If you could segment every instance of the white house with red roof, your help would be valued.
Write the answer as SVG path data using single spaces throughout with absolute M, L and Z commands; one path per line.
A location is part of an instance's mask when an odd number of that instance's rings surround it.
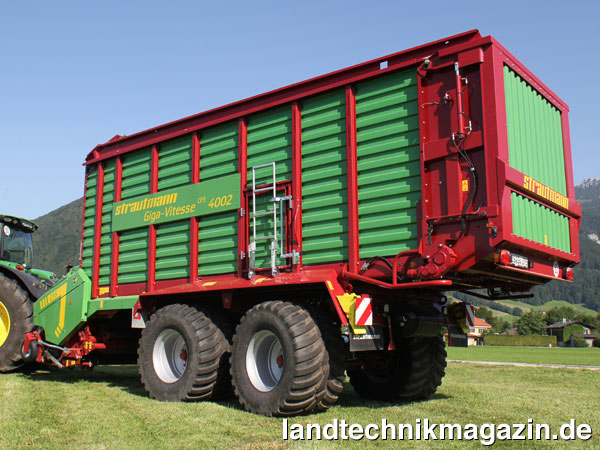
M 484 320 L 474 316 L 474 324 L 469 327 L 469 333 L 467 334 L 468 342 L 468 346 L 483 345 L 483 336 L 487 331 L 491 330 L 492 326 Z
M 491 330 L 492 326 L 484 320 L 474 316 L 474 324 L 469 326 L 469 331 L 466 336 L 462 332 L 458 333 L 454 332 L 452 333 L 449 345 L 461 347 L 483 345 L 483 335 L 490 330 Z M 448 333 L 445 334 L 445 339 L 448 340 Z

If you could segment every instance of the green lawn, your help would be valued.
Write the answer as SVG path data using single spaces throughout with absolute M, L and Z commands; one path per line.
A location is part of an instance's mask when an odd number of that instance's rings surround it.
M 73 370 L 25 374 L 6 374 L 0 376 L 0 449 L 130 449 L 229 448 L 252 449 L 285 448 L 325 448 L 478 449 L 485 448 L 478 442 L 445 441 L 430 442 L 373 441 L 292 443 L 282 441 L 282 419 L 266 418 L 242 411 L 234 400 L 224 403 L 162 403 L 148 398 L 139 383 L 136 367 L 99 367 L 90 373 Z M 325 413 L 289 419 L 291 423 L 318 423 L 324 425 L 336 419 L 363 425 L 380 422 L 384 418 L 390 423 L 415 423 L 416 419 L 427 419 L 436 423 L 496 423 L 527 423 L 527 419 L 557 427 L 571 419 L 591 425 L 595 435 L 591 441 L 570 443 L 559 441 L 512 441 L 497 442 L 493 449 L 527 449 L 600 448 L 600 371 L 573 370 L 449 363 L 443 385 L 429 401 L 401 405 L 362 401 L 347 384 L 338 405 Z
M 600 348 L 564 348 L 556 347 L 552 348 L 542 347 L 486 346 L 475 346 L 473 347 L 447 347 L 448 358 L 459 360 L 482 361 L 515 362 L 553 364 L 579 365 L 600 366 Z

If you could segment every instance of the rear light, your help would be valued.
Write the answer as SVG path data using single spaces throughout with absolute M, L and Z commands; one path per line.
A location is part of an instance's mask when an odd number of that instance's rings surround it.
M 20 265 L 16 265 L 15 268 L 20 271 L 24 271 L 25 270 L 24 266 Z
M 529 261 L 527 257 L 517 254 L 511 252 L 507 250 L 500 250 L 500 252 L 496 254 L 496 262 L 503 265 L 508 266 L 512 266 L 516 268 L 527 270 L 533 267 L 533 263 Z
M 511 261 L 511 255 L 510 251 L 506 250 L 501 250 L 499 256 L 499 262 L 502 264 L 506 265 L 510 265 Z
M 569 280 L 573 280 L 574 279 L 574 275 L 573 268 L 569 267 L 565 269 L 565 278 Z

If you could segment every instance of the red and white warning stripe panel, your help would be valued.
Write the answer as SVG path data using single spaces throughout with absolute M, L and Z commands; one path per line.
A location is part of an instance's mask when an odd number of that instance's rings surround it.
M 373 325 L 373 316 L 372 301 L 371 296 L 365 295 L 356 299 L 355 314 L 355 322 L 356 326 L 364 326 Z

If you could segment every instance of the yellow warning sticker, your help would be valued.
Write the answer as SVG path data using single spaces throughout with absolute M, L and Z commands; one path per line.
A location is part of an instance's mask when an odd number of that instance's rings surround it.
M 462 192 L 468 192 L 469 190 L 469 181 L 468 179 L 464 179 L 463 181 L 462 179 Z

